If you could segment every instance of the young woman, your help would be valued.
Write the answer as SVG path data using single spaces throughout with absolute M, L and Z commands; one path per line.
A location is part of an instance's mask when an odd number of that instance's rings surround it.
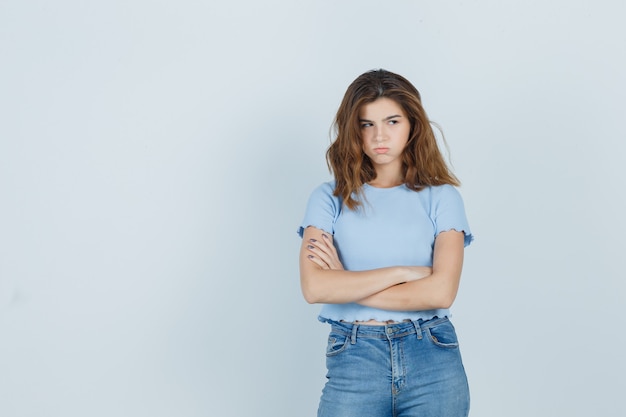
M 416 88 L 402 76 L 383 70 L 374 70 L 361 75 L 348 87 L 335 119 L 336 138 L 327 151 L 327 160 L 336 180 L 321 185 L 312 192 L 298 233 L 303 238 L 300 254 L 300 272 L 302 292 L 307 302 L 323 304 L 319 319 L 331 325 L 326 354 L 328 372 L 318 411 L 318 417 L 376 417 L 397 416 L 448 417 L 467 416 L 469 408 L 469 390 L 454 328 L 447 316 L 459 288 L 464 249 L 473 239 L 466 218 L 462 199 L 456 188 L 460 183 L 446 165 Z

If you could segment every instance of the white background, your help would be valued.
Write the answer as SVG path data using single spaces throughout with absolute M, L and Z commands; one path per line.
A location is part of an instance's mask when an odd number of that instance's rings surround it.
M 624 212 L 626 84 L 625 7 L 623 1 L 424 1 L 195 1 L 60 1 L 1 0 L 0 9 L 0 411 L 2 417 L 59 416 L 314 416 L 324 377 L 324 352 L 327 327 L 315 320 L 320 307 L 305 304 L 299 291 L 297 258 L 300 241 L 296 234 L 310 190 L 330 177 L 324 161 L 331 120 L 349 83 L 362 72 L 381 67 L 405 75 L 420 89 L 428 115 L 443 127 L 476 241 L 467 250 L 461 290 L 453 311 L 471 386 L 473 416 L 624 416 L 625 358 Z

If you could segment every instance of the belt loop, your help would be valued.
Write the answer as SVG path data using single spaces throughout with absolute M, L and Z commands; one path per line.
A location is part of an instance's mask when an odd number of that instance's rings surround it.
M 353 324 L 351 338 L 351 344 L 355 345 L 354 344 L 356 343 L 356 339 L 357 333 L 358 324 L 354 323 Z
M 420 340 L 422 339 L 422 332 L 419 321 L 417 320 L 412 321 L 416 331 L 417 339 Z

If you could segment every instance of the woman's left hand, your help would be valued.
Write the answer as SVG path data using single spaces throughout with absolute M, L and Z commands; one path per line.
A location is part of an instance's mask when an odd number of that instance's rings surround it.
M 323 269 L 340 270 L 344 270 L 343 266 L 340 260 L 336 249 L 330 237 L 325 233 L 321 236 L 321 241 L 317 239 L 310 239 L 308 243 L 307 248 L 309 251 L 308 259 L 319 266 Z

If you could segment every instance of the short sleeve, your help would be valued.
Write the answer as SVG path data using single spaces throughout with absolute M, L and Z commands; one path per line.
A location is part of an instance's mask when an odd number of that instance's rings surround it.
M 433 212 L 434 214 L 433 218 L 435 225 L 435 236 L 442 232 L 452 230 L 463 232 L 465 236 L 464 245 L 467 246 L 473 241 L 474 237 L 471 232 L 466 216 L 464 205 L 461 195 L 457 189 L 451 185 L 445 185 L 441 186 L 435 187 L 435 195 L 433 199 Z
M 340 211 L 340 202 L 339 198 L 333 195 L 334 187 L 334 182 L 327 182 L 314 189 L 309 198 L 304 217 L 297 232 L 301 238 L 306 227 L 311 226 L 326 231 L 334 236 L 334 225 Z

